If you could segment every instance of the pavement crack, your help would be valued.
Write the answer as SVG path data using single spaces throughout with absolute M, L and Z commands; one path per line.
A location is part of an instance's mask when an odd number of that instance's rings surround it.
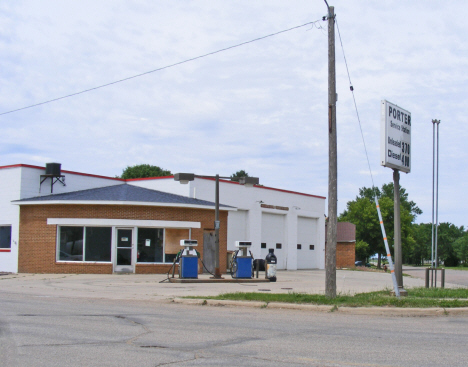
M 134 342 L 141 337 L 149 334 L 153 331 L 143 324 L 137 321 L 131 319 L 127 317 L 120 315 L 116 315 L 115 318 L 124 319 L 122 320 L 128 321 L 133 324 L 143 328 L 144 332 L 141 333 L 127 340 L 126 339 L 126 344 L 130 345 L 134 345 Z M 150 347 L 152 346 L 147 346 Z
M 160 363 L 155 365 L 155 367 L 163 366 L 167 366 L 169 365 L 182 363 L 187 362 L 194 361 L 198 359 L 199 359 L 198 355 L 195 353 L 193 358 L 189 358 L 184 360 L 180 360 L 169 362 Z

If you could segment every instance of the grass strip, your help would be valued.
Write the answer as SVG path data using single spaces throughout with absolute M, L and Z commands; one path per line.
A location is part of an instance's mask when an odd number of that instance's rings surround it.
M 327 305 L 335 305 L 338 307 L 394 307 L 425 308 L 440 307 L 445 308 L 464 307 L 468 307 L 468 289 L 461 288 L 457 289 L 423 288 L 412 288 L 407 290 L 409 296 L 397 298 L 391 295 L 389 290 L 373 292 L 361 293 L 350 295 L 338 294 L 336 298 L 329 298 L 324 295 L 318 294 L 294 293 L 296 292 L 284 293 L 269 293 L 251 292 L 245 293 L 241 292 L 227 293 L 211 297 L 185 297 L 190 298 L 225 300 L 259 301 L 267 303 L 272 302 L 280 302 L 302 304 Z

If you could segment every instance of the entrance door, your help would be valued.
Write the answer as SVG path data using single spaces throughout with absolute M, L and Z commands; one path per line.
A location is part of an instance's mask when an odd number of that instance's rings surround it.
M 117 229 L 116 236 L 116 253 L 114 265 L 114 272 L 134 273 L 133 238 L 133 229 L 121 229 Z

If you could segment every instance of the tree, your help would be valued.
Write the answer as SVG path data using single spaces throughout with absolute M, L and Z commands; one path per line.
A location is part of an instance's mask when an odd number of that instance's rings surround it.
M 231 175 L 231 180 L 234 181 L 238 182 L 240 177 L 250 177 L 248 173 L 244 170 L 240 170 Z
M 170 176 L 172 171 L 162 169 L 160 167 L 147 164 L 139 164 L 141 165 L 128 166 L 124 169 L 120 178 L 125 179 L 142 178 L 153 177 Z
M 412 249 L 411 254 L 409 254 L 410 260 L 407 262 L 418 265 L 422 265 L 425 259 L 430 259 L 432 250 L 432 223 L 421 223 L 419 224 L 413 224 L 413 238 L 415 243 Z
M 339 221 L 347 221 L 356 225 L 356 241 L 363 241 L 368 244 L 368 256 L 378 253 L 378 266 L 380 267 L 382 254 L 386 255 L 386 252 L 374 199 L 375 194 L 377 196 L 389 244 L 391 246 L 393 245 L 394 229 L 394 218 L 393 183 L 383 185 L 381 190 L 363 187 L 359 191 L 359 195 L 355 200 L 347 202 L 347 208 L 338 218 Z M 417 215 L 423 213 L 413 201 L 409 201 L 405 188 L 400 187 L 400 209 L 402 248 L 403 254 L 411 252 L 411 248 L 415 245 L 415 241 L 412 235 L 412 225 Z
M 445 222 L 446 223 L 440 223 L 438 227 L 438 255 L 437 253 L 439 259 L 442 260 L 445 266 L 457 266 L 460 260 L 456 251 L 454 247 L 454 243 L 464 235 L 464 226 L 458 227 L 453 224 Z
M 355 251 L 356 259 L 358 260 L 362 260 L 366 262 L 367 258 L 368 258 L 372 255 L 369 251 L 369 244 L 361 240 L 359 240 L 358 242 L 357 240 L 355 247 Z
M 465 234 L 454 242 L 453 247 L 458 258 L 464 265 L 465 267 L 468 266 L 468 232 L 465 232 Z

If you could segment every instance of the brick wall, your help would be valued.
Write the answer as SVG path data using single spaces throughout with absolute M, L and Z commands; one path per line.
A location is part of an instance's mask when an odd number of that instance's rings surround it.
M 18 251 L 18 271 L 25 273 L 78 273 L 109 274 L 113 272 L 113 265 L 109 263 L 86 263 L 56 262 L 56 245 L 57 225 L 47 225 L 47 218 L 78 218 L 111 219 L 156 220 L 201 222 L 201 228 L 191 230 L 192 238 L 198 241 L 199 245 L 197 249 L 203 258 L 203 233 L 205 229 L 213 229 L 214 223 L 214 210 L 165 207 L 135 206 L 118 205 L 25 205 L 20 207 L 20 221 Z M 227 226 L 227 211 L 220 211 L 221 226 L 220 231 L 220 268 L 222 272 L 226 272 Z M 171 265 L 167 264 L 140 264 L 136 263 L 135 273 L 167 273 Z
M 336 268 L 347 268 L 355 266 L 355 242 L 337 242 L 336 255 Z

